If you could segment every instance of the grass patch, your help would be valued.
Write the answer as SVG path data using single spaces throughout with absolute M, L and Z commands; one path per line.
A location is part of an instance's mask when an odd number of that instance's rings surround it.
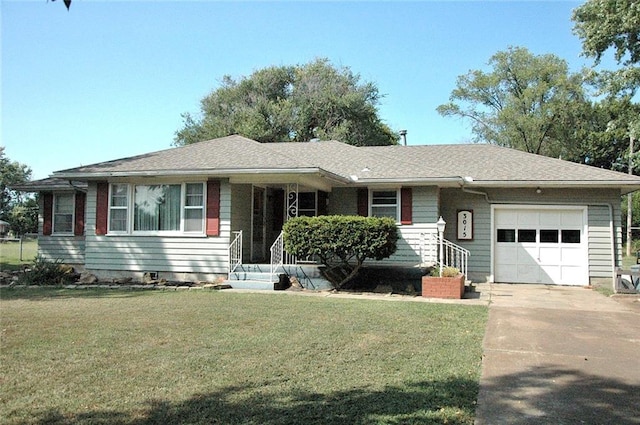
M 191 291 L 180 292 L 37 289 L 3 289 L 0 364 L 0 415 L 7 424 L 91 424 L 211 423 L 234 424 L 472 424 L 479 385 L 482 343 L 487 315 L 487 307 L 429 303 L 333 299 L 318 297 Z
M 18 241 L 4 242 L 0 243 L 0 271 L 19 270 L 23 264 L 31 264 L 36 257 L 38 244 L 37 240 L 29 240 L 22 243 L 22 244 Z

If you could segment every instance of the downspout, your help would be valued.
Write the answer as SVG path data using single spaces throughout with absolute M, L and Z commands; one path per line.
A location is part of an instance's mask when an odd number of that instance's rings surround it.
M 485 199 L 488 204 L 492 204 L 489 198 L 487 193 L 485 192 L 469 189 L 465 187 L 465 183 L 469 183 L 473 182 L 473 178 L 471 177 L 465 177 L 459 176 L 459 177 L 461 181 L 461 190 L 466 193 L 484 196 Z

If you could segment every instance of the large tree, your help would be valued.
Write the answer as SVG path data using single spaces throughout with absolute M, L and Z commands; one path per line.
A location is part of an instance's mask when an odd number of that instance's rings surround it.
M 347 67 L 335 67 L 326 59 L 318 59 L 307 64 L 294 66 L 273 66 L 255 71 L 250 76 L 237 79 L 227 76 L 223 77 L 221 85 L 201 100 L 201 117 L 194 118 L 190 113 L 183 114 L 184 126 L 176 132 L 175 145 L 183 145 L 232 134 L 240 134 L 261 142 L 288 142 L 308 141 L 314 138 L 337 140 L 354 145 L 386 145 L 398 143 L 398 136 L 379 118 L 377 109 L 381 96 L 373 83 L 360 81 L 360 76 L 354 73 Z
M 566 156 L 578 142 L 575 129 L 580 125 L 579 118 L 589 106 L 582 85 L 582 74 L 569 74 L 567 62 L 552 54 L 534 55 L 524 47 L 512 47 L 493 55 L 489 61 L 490 71 L 473 70 L 457 78 L 457 84 L 450 97 L 450 102 L 436 108 L 442 116 L 457 116 L 471 121 L 473 133 L 477 142 L 486 142 L 534 153 L 552 156 Z

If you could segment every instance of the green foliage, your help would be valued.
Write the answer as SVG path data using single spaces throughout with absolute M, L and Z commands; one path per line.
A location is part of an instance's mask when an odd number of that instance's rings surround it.
M 8 220 L 10 211 L 16 204 L 21 202 L 21 198 L 19 193 L 10 189 L 9 186 L 16 184 L 23 183 L 29 180 L 31 176 L 31 169 L 25 165 L 11 160 L 5 156 L 4 147 L 0 146 L 0 220 Z
M 381 260 L 392 255 L 397 250 L 398 230 L 393 218 L 349 216 L 339 216 L 299 217 L 290 220 L 283 226 L 285 248 L 287 252 L 300 258 L 317 257 L 322 264 L 326 266 L 325 274 L 336 289 L 341 289 L 355 276 L 365 260 L 370 259 Z
M 475 70 L 458 77 L 457 84 L 450 97 L 450 102 L 436 108 L 442 116 L 456 116 L 470 120 L 476 141 L 490 143 L 548 156 L 566 156 L 579 141 L 574 131 L 589 105 L 586 101 L 582 81 L 582 75 L 569 73 L 567 62 L 551 54 L 535 56 L 524 47 L 511 47 L 492 56 L 489 61 L 490 72 Z
M 36 256 L 30 268 L 20 275 L 17 283 L 27 285 L 41 285 L 45 286 L 52 285 L 62 285 L 70 283 L 74 280 L 73 268 L 66 265 L 59 259 L 52 261 L 48 260 L 41 256 Z
M 176 132 L 175 145 L 184 145 L 232 134 L 239 134 L 261 142 L 293 142 L 308 141 L 314 138 L 339 140 L 353 145 L 388 145 L 397 143 L 398 137 L 378 116 L 377 107 L 381 96 L 373 83 L 361 83 L 359 75 L 355 74 L 347 67 L 333 67 L 327 59 L 318 59 L 305 65 L 289 66 L 272 66 L 256 71 L 248 77 L 243 77 L 237 80 L 225 75 L 219 87 L 201 100 L 201 118 L 195 118 L 188 113 L 183 114 L 183 128 Z
M 18 237 L 27 233 L 37 233 L 38 229 L 38 207 L 37 200 L 33 198 L 28 198 L 19 204 L 15 205 L 9 214 L 9 220 L 11 231 Z
M 442 277 L 456 277 L 460 274 L 460 270 L 458 268 L 452 267 L 444 267 L 442 270 Z M 440 277 L 440 268 L 438 267 L 433 267 L 430 272 L 430 276 L 435 277 Z
M 640 62 L 640 3 L 636 0 L 587 0 L 584 4 L 574 10 L 572 19 L 575 23 L 574 33 L 581 38 L 583 45 L 583 51 L 586 56 L 594 57 L 598 63 L 609 48 L 613 48 L 615 52 L 615 57 L 618 63 L 632 64 Z

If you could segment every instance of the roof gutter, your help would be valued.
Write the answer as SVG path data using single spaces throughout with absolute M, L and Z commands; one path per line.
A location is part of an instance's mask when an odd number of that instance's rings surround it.
M 168 170 L 123 171 L 99 172 L 66 172 L 62 171 L 53 173 L 52 177 L 65 179 L 86 180 L 99 180 L 107 178 L 126 177 L 164 177 L 187 176 L 207 176 L 228 177 L 241 175 L 274 174 L 315 174 L 341 182 L 348 184 L 351 180 L 339 175 L 332 173 L 320 168 L 314 167 L 313 168 L 253 169 L 198 169 L 182 170 L 178 169 Z

